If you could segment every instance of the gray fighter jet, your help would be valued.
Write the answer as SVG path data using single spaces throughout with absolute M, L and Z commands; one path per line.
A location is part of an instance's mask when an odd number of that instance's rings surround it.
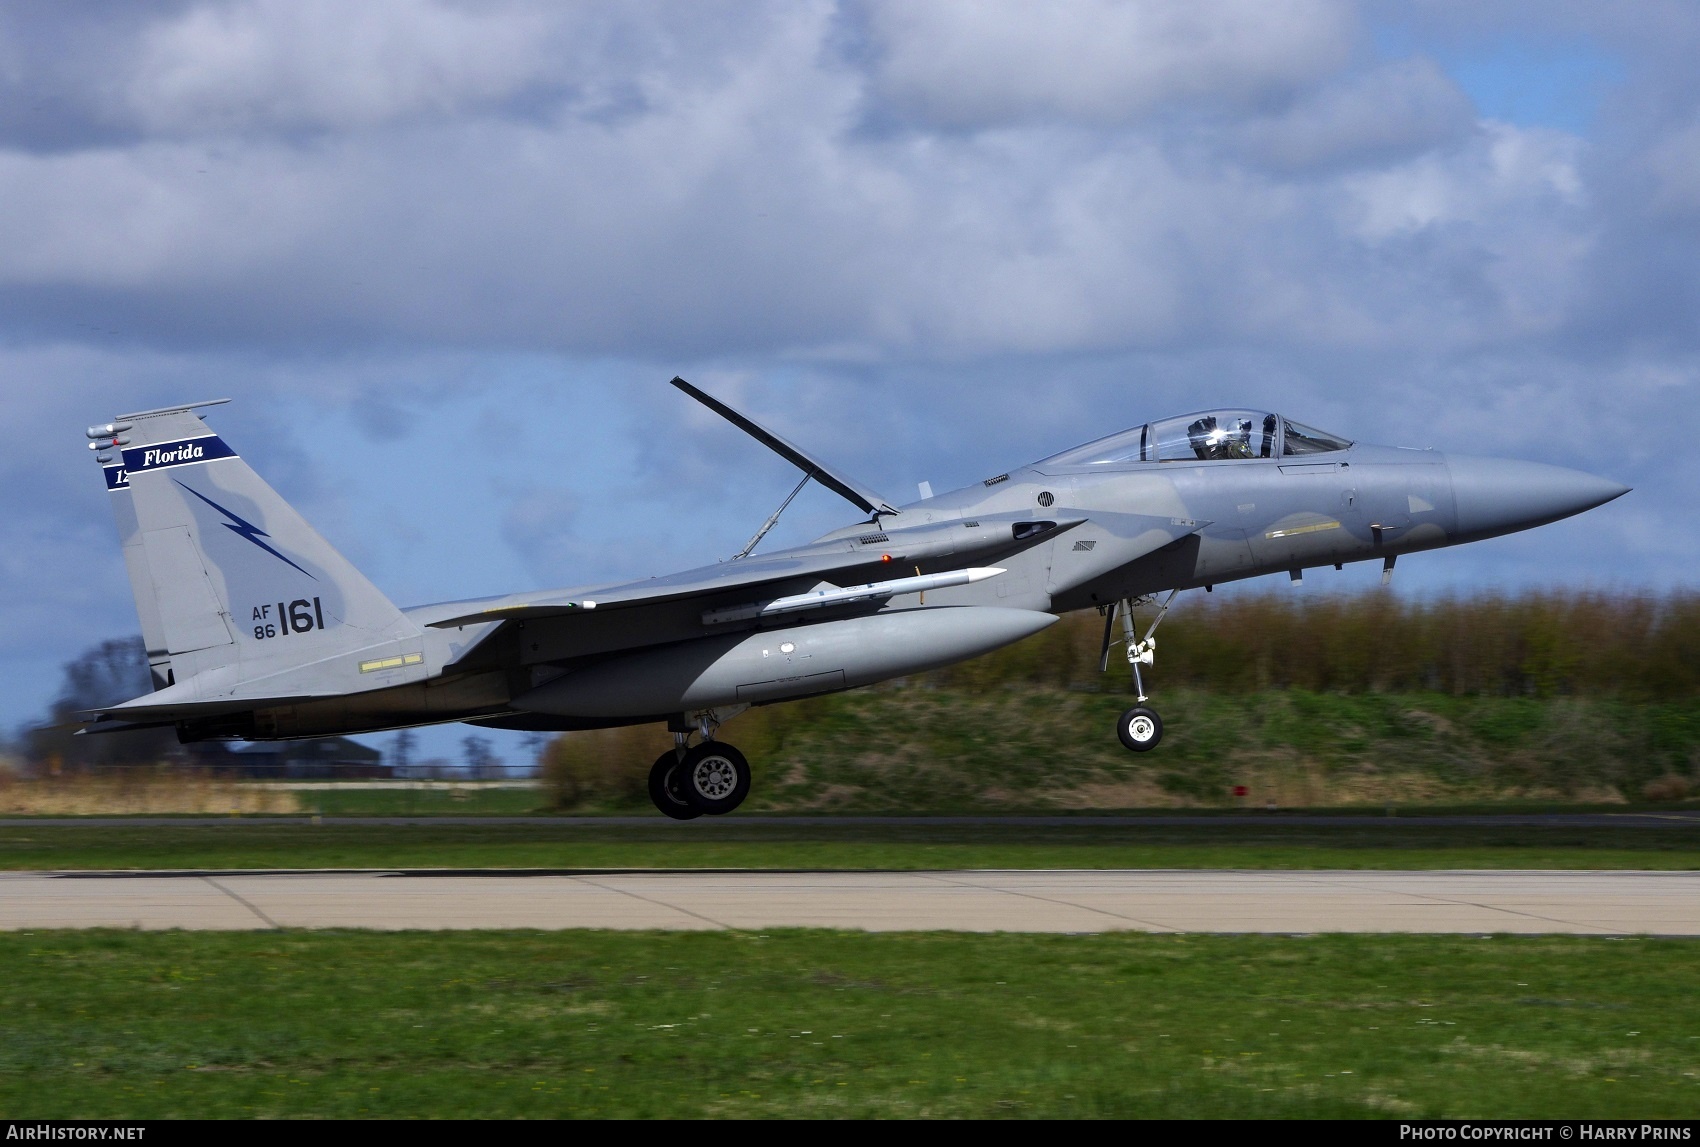
M 111 496 L 153 674 L 154 692 L 91 714 L 85 733 L 173 725 L 184 742 L 212 738 L 271 739 L 368 732 L 453 720 L 502 729 L 557 731 L 667 721 L 676 743 L 651 769 L 650 792 L 659 811 L 679 819 L 730 812 L 746 798 L 751 778 L 746 758 L 716 735 L 720 725 L 748 707 L 844 690 L 974 657 L 1044 630 L 1063 612 L 1096 608 L 1104 617 L 1103 668 L 1119 643 L 1132 670 L 1137 702 L 1120 717 L 1116 734 L 1135 753 L 1157 746 L 1163 725 L 1146 698 L 1141 668 L 1153 664 L 1157 629 L 1179 591 L 1257 576 L 1376 559 L 1389 577 L 1398 555 L 1492 537 L 1552 522 L 1618 498 L 1627 486 L 1553 465 L 1362 444 L 1267 412 L 1227 408 L 1150 422 L 946 493 L 899 506 L 688 383 L 672 382 L 798 467 L 803 479 L 744 548 L 728 560 L 657 578 L 399 609 L 341 556 L 195 413 L 212 402 L 133 413 L 87 431 Z M 804 546 L 756 555 L 756 546 L 810 479 L 850 501 L 864 518 Z M 1157 607 L 1143 633 L 1134 626 L 1135 606 Z

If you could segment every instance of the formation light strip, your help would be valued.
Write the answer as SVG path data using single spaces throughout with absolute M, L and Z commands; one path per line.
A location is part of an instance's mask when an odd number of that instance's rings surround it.
M 420 664 L 423 658 L 421 653 L 410 653 L 403 655 L 360 662 L 359 671 L 363 673 L 399 668 L 406 666 Z
M 1270 539 L 1306 534 L 1341 528 L 1341 522 L 1331 520 L 1329 521 L 1271 531 L 1264 535 Z

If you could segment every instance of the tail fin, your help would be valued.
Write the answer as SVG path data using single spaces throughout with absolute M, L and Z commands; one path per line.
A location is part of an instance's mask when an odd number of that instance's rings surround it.
M 122 464 L 105 467 L 157 689 L 217 671 L 218 693 L 247 692 L 256 679 L 285 677 L 295 692 L 342 692 L 383 686 L 423 676 L 420 630 L 301 517 L 187 406 L 123 415 L 114 425 L 112 447 L 122 446 Z M 383 668 L 405 672 L 369 673 L 370 663 L 356 667 L 357 655 L 379 647 L 400 654 Z M 299 669 L 314 668 L 319 688 L 306 688 Z M 399 643 L 416 652 L 410 657 L 393 648 Z
M 156 691 L 174 683 L 169 651 L 162 624 L 135 510 L 122 461 L 111 461 L 107 455 L 102 455 L 102 467 L 120 537 L 124 558 L 134 597 L 150 668 L 152 684 Z

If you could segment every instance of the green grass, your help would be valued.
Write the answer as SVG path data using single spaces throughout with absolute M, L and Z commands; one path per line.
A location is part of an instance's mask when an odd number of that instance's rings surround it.
M 320 789 L 300 791 L 296 794 L 305 813 L 332 816 L 515 816 L 549 812 L 549 794 L 539 789 L 422 790 L 397 787 L 393 789 Z
M 780 812 L 992 813 L 1037 810 L 1234 806 L 1236 787 L 1246 787 L 1255 805 L 1274 798 L 1281 807 L 1456 805 L 1521 801 L 1604 803 L 1700 795 L 1700 699 L 1632 703 L 1621 698 L 1462 696 L 1434 693 L 1334 693 L 1282 688 L 1242 694 L 1159 687 L 1153 703 L 1166 722 L 1163 743 L 1152 753 L 1129 754 L 1113 735 L 1118 715 L 1133 699 L 1123 693 L 992 682 L 981 688 L 921 679 L 748 711 L 729 722 L 720 735 L 747 753 L 757 774 L 749 810 Z M 658 729 L 567 734 L 553 751 L 550 774 L 566 804 L 593 812 L 640 805 L 648 768 L 668 738 Z
M 305 823 L 150 827 L 25 825 L 0 828 L 0 869 L 328 868 L 443 867 L 889 869 L 1011 868 L 1323 868 L 1406 869 L 1461 868 L 1700 869 L 1700 829 L 1294 825 L 1170 825 L 1153 827 L 901 826 L 822 825 L 797 827 L 728 821 L 710 825 L 678 825 L 657 821 L 655 827 L 579 826 L 565 824 L 364 826 Z
M 0 935 L 0 1118 L 675 1116 L 993 1116 L 1689 1118 L 1700 1105 L 1700 943 L 1589 938 L 1084 936 L 831 933 L 150 933 L 106 931 Z

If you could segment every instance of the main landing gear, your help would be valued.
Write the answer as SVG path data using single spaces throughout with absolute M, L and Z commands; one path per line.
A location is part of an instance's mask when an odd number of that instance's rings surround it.
M 1117 737 L 1129 751 L 1142 752 L 1155 748 L 1162 738 L 1163 726 L 1160 715 L 1143 704 L 1148 700 L 1144 690 L 1140 666 L 1154 664 L 1154 634 L 1178 595 L 1179 589 L 1170 592 L 1142 639 L 1136 639 L 1133 611 L 1135 604 L 1149 604 L 1156 599 L 1150 597 L 1122 599 L 1108 607 L 1101 656 L 1101 671 L 1107 671 L 1115 621 L 1120 616 L 1123 633 L 1122 641 L 1134 680 L 1137 704 L 1123 712 L 1117 722 Z
M 751 772 L 747 760 L 735 747 L 712 739 L 719 722 L 710 715 L 702 715 L 696 720 L 701 739 L 695 746 L 688 746 L 689 732 L 674 730 L 675 747 L 661 754 L 651 767 L 648 783 L 650 797 L 660 812 L 673 819 L 688 820 L 704 815 L 723 815 L 736 809 L 748 795 L 751 783 Z

